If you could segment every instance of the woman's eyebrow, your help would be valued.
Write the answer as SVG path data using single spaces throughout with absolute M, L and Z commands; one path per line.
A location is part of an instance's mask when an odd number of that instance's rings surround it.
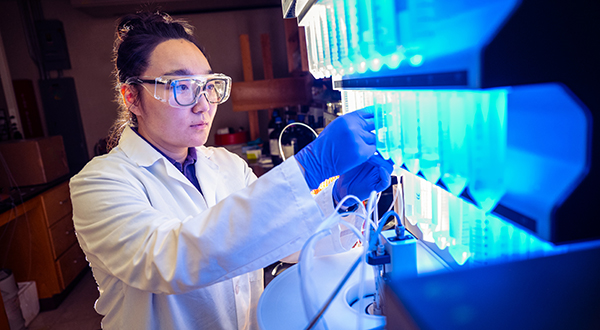
M 162 74 L 163 76 L 166 75 L 192 75 L 192 74 L 189 70 L 185 69 L 178 69 L 176 70 L 167 72 Z
M 179 70 L 170 71 L 162 74 L 163 76 L 174 75 L 193 75 L 193 73 L 187 69 L 177 69 Z M 213 70 L 209 70 L 205 73 L 208 74 L 213 74 L 214 72 Z

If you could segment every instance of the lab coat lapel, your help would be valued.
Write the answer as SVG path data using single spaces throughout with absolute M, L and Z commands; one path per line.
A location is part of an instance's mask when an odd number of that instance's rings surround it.
M 203 195 L 208 207 L 214 206 L 217 202 L 217 197 L 218 189 L 221 179 L 219 165 L 212 161 L 210 158 L 212 151 L 203 147 L 197 148 L 198 157 L 195 165 L 196 169 L 196 173 Z
M 197 201 L 199 200 L 204 201 L 203 197 L 190 181 L 182 173 L 157 151 L 150 145 L 136 134 L 129 126 L 125 128 L 118 146 L 133 160 L 140 166 L 149 168 L 152 171 L 162 172 L 185 185 L 187 194 Z M 200 180 L 201 186 L 202 188 L 202 183 Z M 198 168 L 196 168 L 198 174 Z

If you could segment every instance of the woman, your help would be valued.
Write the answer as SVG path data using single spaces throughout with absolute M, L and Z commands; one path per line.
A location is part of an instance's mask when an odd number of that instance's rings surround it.
M 189 24 L 159 13 L 140 13 L 122 18 L 118 26 L 115 53 L 117 83 L 121 104 L 121 114 L 112 131 L 113 141 L 119 141 L 109 154 L 95 158 L 70 182 L 74 222 L 80 244 L 92 268 L 100 293 L 95 309 L 104 316 L 103 329 L 256 329 L 255 308 L 263 288 L 262 268 L 297 251 L 325 217 L 333 212 L 334 202 L 350 193 L 365 198 L 371 190 L 381 191 L 389 185 L 390 164 L 375 155 L 372 117 L 367 110 L 338 118 L 309 146 L 259 179 L 241 158 L 221 148 L 204 148 L 218 104 L 227 100 L 231 82 L 228 77 L 214 73 L 202 51 L 194 41 Z M 342 173 L 337 183 L 313 198 L 309 192 L 322 180 Z M 348 248 L 335 239 L 334 249 Z

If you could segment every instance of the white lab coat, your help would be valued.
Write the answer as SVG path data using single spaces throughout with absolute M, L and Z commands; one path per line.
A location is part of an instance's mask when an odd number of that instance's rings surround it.
M 102 322 L 104 329 L 142 330 L 161 329 L 256 329 L 256 307 L 263 288 L 262 268 L 300 249 L 316 228 L 333 209 L 330 191 L 325 191 L 316 198 L 312 197 L 297 163 L 293 158 L 274 168 L 258 180 L 244 160 L 222 148 L 197 147 L 196 171 L 202 194 L 164 157 L 130 129 L 126 128 L 117 147 L 107 155 L 94 158 L 70 182 L 75 227 L 78 240 L 91 266 L 101 294 L 95 305 L 97 312 L 105 316 Z M 338 231 L 337 240 L 333 240 L 335 251 L 348 247 L 340 244 Z

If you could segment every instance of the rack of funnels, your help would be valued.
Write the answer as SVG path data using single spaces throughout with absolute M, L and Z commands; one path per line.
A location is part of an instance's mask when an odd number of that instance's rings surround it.
M 385 159 L 392 159 L 397 166 L 396 174 L 402 177 L 404 202 L 403 212 L 409 228 L 419 231 L 418 235 L 421 240 L 435 245 L 441 251 L 446 251 L 456 264 L 473 266 L 513 260 L 523 259 L 566 251 L 564 247 L 556 246 L 542 240 L 523 229 L 491 213 L 506 190 L 504 179 L 507 143 L 507 89 L 488 90 L 344 90 L 342 94 L 344 109 L 348 112 L 368 106 L 374 106 L 377 150 Z

